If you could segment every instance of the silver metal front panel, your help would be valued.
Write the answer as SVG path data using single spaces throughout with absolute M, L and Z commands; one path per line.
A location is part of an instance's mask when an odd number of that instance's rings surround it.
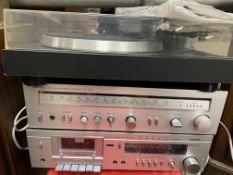
M 28 129 L 27 134 L 32 167 L 55 167 L 57 163 L 70 164 L 97 164 L 102 166 L 102 169 L 121 170 L 147 170 L 170 171 L 174 171 L 183 170 L 183 160 L 189 157 L 195 157 L 200 164 L 201 168 L 201 171 L 203 171 L 208 155 L 213 136 L 206 135 L 202 135 L 168 134 L 131 133 L 119 132 L 100 132 L 78 131 L 56 130 L 50 130 Z M 58 155 L 59 153 L 59 138 L 85 138 L 92 139 L 100 143 L 95 145 L 96 154 L 92 156 L 86 155 L 85 157 L 86 151 L 81 157 L 74 154 L 69 157 L 63 154 Z M 172 144 L 179 145 L 185 145 L 186 147 L 185 152 L 169 153 L 145 153 L 131 152 L 125 148 L 128 143 L 133 144 L 138 144 L 145 145 L 149 144 L 164 145 Z M 169 164 L 171 161 L 175 164 L 173 169 Z M 157 164 L 150 164 L 156 160 Z M 80 151 L 77 147 L 77 150 L 73 150 L 73 152 Z M 99 150 L 102 150 L 102 154 Z
M 104 86 L 67 85 L 61 84 L 48 84 L 38 87 L 24 86 L 24 92 L 30 128 L 43 128 L 66 129 L 93 130 L 137 131 L 151 132 L 172 133 L 183 133 L 206 134 L 215 134 L 221 117 L 227 95 L 226 91 L 218 91 L 209 93 L 195 90 L 181 90 L 167 89 L 145 88 L 124 87 Z M 201 115 L 208 115 L 212 124 L 212 128 L 208 131 L 199 131 L 194 125 L 195 119 Z M 136 120 L 135 127 L 129 127 L 125 121 L 129 115 L 134 116 Z M 174 119 L 179 119 L 182 125 L 181 127 L 172 127 L 170 122 Z M 85 123 L 80 121 L 82 116 L 88 117 Z M 108 117 L 114 117 L 114 121 L 110 123 Z M 95 116 L 99 116 L 99 121 L 95 120 Z

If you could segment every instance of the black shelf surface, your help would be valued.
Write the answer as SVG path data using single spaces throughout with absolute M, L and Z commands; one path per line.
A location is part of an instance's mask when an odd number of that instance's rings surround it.
M 211 56 L 207 57 L 202 55 L 190 56 L 175 56 L 171 55 L 139 54 L 131 54 L 126 55 L 74 52 L 49 51 L 19 50 L 7 50 L 3 50 L 3 62 L 5 75 L 10 76 L 42 77 L 62 78 L 83 79 L 108 80 L 137 81 L 160 82 L 178 82 L 201 83 L 233 83 L 233 59 L 220 57 Z

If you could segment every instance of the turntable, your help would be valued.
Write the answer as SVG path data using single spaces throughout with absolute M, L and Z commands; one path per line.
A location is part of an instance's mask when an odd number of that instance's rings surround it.
M 9 9 L 5 11 L 5 28 L 6 48 L 3 52 L 3 59 L 5 74 L 9 76 L 39 77 L 41 78 L 45 77 L 79 79 L 94 80 L 129 81 L 158 82 L 217 83 L 228 83 L 233 82 L 232 76 L 227 76 L 233 74 L 233 64 L 231 48 L 232 32 L 230 25 L 192 23 L 185 21 L 179 21 L 150 17 L 139 17 L 137 18 L 126 16 L 103 15 L 37 11 Z

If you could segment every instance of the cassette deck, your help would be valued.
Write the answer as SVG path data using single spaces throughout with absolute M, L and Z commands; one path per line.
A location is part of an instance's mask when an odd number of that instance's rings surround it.
M 93 132 L 89 131 L 55 130 L 50 130 L 28 129 L 27 134 L 31 160 L 32 166 L 39 167 L 56 167 L 57 171 L 83 171 L 92 171 L 96 172 L 101 171 L 101 168 L 105 170 L 141 170 L 176 171 L 185 170 L 190 173 L 202 171 L 206 162 L 211 144 L 213 136 L 209 135 L 205 136 L 178 134 L 137 133 L 113 132 L 101 132 L 97 131 Z M 75 166 L 77 169 L 73 170 Z

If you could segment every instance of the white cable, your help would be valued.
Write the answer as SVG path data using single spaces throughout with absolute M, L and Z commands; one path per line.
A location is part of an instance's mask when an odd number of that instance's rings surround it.
M 210 158 L 209 153 L 205 163 L 205 167 L 206 167 L 208 163 Z
M 26 106 L 24 106 L 17 114 L 15 117 L 12 130 L 12 137 L 15 144 L 18 149 L 23 150 L 28 150 L 28 147 L 22 147 L 19 143 L 16 137 L 16 132 L 21 132 L 25 131 L 28 127 L 29 126 L 28 123 L 24 126 L 21 128 L 17 128 L 17 126 L 21 121 L 26 120 L 29 118 L 26 116 L 21 117 L 23 118 L 19 118 L 22 113 L 26 108 Z
M 14 125 L 15 129 L 17 132 L 21 132 L 25 131 L 28 127 L 30 125 L 27 124 L 23 127 L 19 129 L 18 130 L 17 125 L 22 121 L 28 119 L 28 118 L 29 117 L 25 116 L 16 121 L 16 123 Z
M 223 127 L 227 134 L 229 143 L 230 150 L 231 156 L 232 161 L 233 159 L 233 147 L 231 135 L 228 129 L 225 125 L 225 124 L 220 121 L 220 125 Z
M 220 170 L 229 174 L 233 174 L 233 167 L 225 164 L 214 159 L 210 157 L 209 156 L 209 160 L 208 164 Z
M 14 127 L 16 127 L 16 131 L 20 131 L 19 130 L 16 126 L 18 124 L 16 124 L 18 120 L 18 119 L 22 113 L 26 108 L 26 106 L 24 106 L 16 115 L 14 121 Z

